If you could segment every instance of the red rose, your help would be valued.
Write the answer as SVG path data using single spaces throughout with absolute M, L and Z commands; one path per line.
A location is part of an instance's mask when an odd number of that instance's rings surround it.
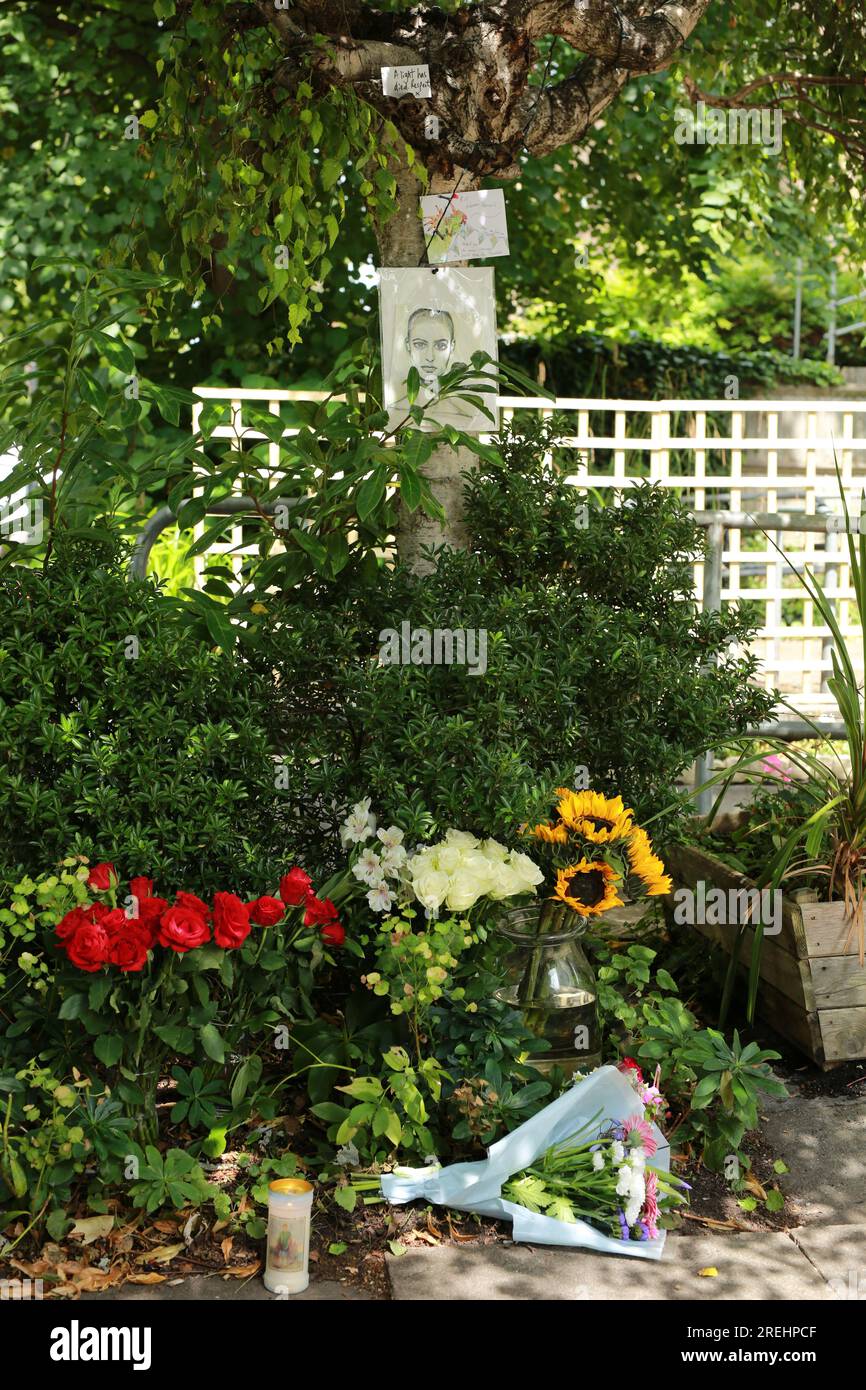
M 345 940 L 345 930 L 341 924 L 337 921 L 333 921 L 325 924 L 322 928 L 321 933 L 321 938 L 328 945 L 335 946 L 342 946 Z
M 116 931 L 110 942 L 110 962 L 125 973 L 141 971 L 147 962 L 148 952 L 152 945 L 151 936 L 148 929 L 132 921 L 126 921 L 125 929 Z
M 86 920 L 94 924 L 101 923 L 109 914 L 111 910 L 105 903 L 95 903 L 84 908 Z
M 617 1069 L 624 1073 L 631 1071 L 635 1073 L 638 1081 L 642 1084 L 644 1080 L 640 1066 L 635 1060 L 629 1057 L 626 1057 L 618 1064 Z
M 124 930 L 128 924 L 128 920 L 123 910 L 119 908 L 115 908 L 105 914 L 101 919 L 99 924 L 111 937 L 118 932 Z
M 268 895 L 264 895 L 247 904 L 250 914 L 251 921 L 266 927 L 277 924 L 285 916 L 286 908 L 284 904 L 280 899 Z
M 105 862 L 94 866 L 90 871 L 87 882 L 92 889 L 99 892 L 107 891 L 117 884 L 118 878 L 113 864 Z
M 129 885 L 130 894 L 140 901 L 151 897 L 153 893 L 153 880 L 142 876 L 138 876 L 131 879 Z
M 211 909 L 202 899 L 193 894 L 181 891 L 175 895 L 175 906 L 196 912 L 207 920 L 211 918 Z
M 89 921 L 86 909 L 79 906 L 69 910 L 56 926 L 55 933 L 59 941 L 64 942 L 70 938 L 79 927 Z
M 100 924 L 83 922 L 66 941 L 66 950 L 68 958 L 77 968 L 90 973 L 98 971 L 109 959 L 109 936 Z
M 161 945 L 183 954 L 210 941 L 210 931 L 206 921 L 200 912 L 176 904 L 166 910 L 161 919 L 158 940 Z
M 156 897 L 139 899 L 137 904 L 138 912 L 137 918 L 131 919 L 148 931 L 152 946 L 158 941 L 160 920 L 168 907 L 168 903 L 165 899 Z
M 250 932 L 249 910 L 236 894 L 225 892 L 217 892 L 214 896 L 213 914 L 214 922 L 214 939 L 217 945 L 225 949 L 239 948 L 246 939 Z
M 311 892 L 308 896 L 304 921 L 304 926 L 321 925 L 337 921 L 337 909 L 330 899 L 320 900 Z
M 306 898 L 312 882 L 310 877 L 301 867 L 293 867 L 289 872 L 281 878 L 279 890 L 280 897 L 285 904 L 290 907 L 299 906 Z

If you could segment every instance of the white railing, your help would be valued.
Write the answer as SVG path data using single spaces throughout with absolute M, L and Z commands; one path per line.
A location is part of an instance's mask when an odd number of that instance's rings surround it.
M 834 460 L 838 463 L 850 508 L 859 513 L 859 494 L 866 481 L 866 400 L 668 400 L 664 401 L 502 397 L 499 404 L 506 420 L 527 412 L 573 416 L 575 428 L 558 440 L 552 456 L 573 486 L 624 491 L 646 479 L 679 492 L 689 507 L 698 512 L 721 509 L 737 512 L 832 514 L 841 512 Z M 721 600 L 753 603 L 759 633 L 752 646 L 761 660 L 767 687 L 777 686 L 809 714 L 826 714 L 835 707 L 825 683 L 831 668 L 829 636 L 785 561 L 759 530 L 728 530 L 725 538 Z M 859 637 L 844 539 L 836 535 L 785 530 L 772 536 L 794 568 L 813 567 L 835 597 L 840 625 L 846 636 Z M 231 423 L 216 428 L 214 438 L 262 442 L 265 436 L 244 424 L 244 405 L 250 401 L 278 415 L 283 401 L 323 399 L 323 393 L 273 389 L 200 387 L 193 417 L 195 431 L 205 401 L 230 402 Z M 268 444 L 267 473 L 279 474 L 279 444 Z M 244 529 L 238 524 L 227 543 L 214 550 L 242 546 Z M 695 594 L 703 593 L 703 565 L 695 565 Z

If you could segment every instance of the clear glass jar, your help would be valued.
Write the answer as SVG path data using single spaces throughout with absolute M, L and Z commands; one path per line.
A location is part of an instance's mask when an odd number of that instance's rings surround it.
M 504 980 L 494 997 L 520 1011 L 530 1032 L 548 1043 L 547 1051 L 532 1054 L 526 1061 L 544 1073 L 558 1065 L 566 1074 L 590 1071 L 601 1064 L 601 1038 L 598 1016 L 596 979 L 579 940 L 585 929 L 587 920 L 565 905 L 546 902 L 506 913 L 496 927 L 510 944 L 502 959 Z

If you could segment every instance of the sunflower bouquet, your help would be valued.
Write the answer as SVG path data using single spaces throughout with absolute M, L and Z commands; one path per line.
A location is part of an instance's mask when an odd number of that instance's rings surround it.
M 549 820 L 528 828 L 528 836 L 534 841 L 533 856 L 545 870 L 552 910 L 545 914 L 551 926 L 562 921 L 562 914 L 554 911 L 559 905 L 589 920 L 629 901 L 670 893 L 672 885 L 661 859 L 654 853 L 648 833 L 635 823 L 633 810 L 624 806 L 621 796 L 609 798 L 597 792 L 557 788 L 554 812 Z

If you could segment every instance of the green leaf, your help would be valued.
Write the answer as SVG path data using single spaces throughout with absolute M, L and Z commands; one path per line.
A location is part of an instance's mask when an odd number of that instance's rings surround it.
M 97 1057 L 107 1066 L 114 1066 L 119 1060 L 123 1051 L 123 1043 L 120 1037 L 110 1034 L 103 1034 L 95 1040 L 94 1050 Z
M 336 1187 L 334 1194 L 334 1200 L 340 1207 L 350 1213 L 354 1211 L 357 1201 L 357 1192 L 355 1188 L 347 1185 Z
M 74 1020 L 80 1018 L 83 1010 L 86 1006 L 87 1002 L 87 997 L 80 994 L 74 994 L 66 997 L 61 1004 L 59 1011 L 59 1018 L 63 1020 Z
M 345 1086 L 337 1086 L 336 1089 L 361 1101 L 378 1101 L 383 1091 L 382 1083 L 375 1077 L 370 1076 L 366 1077 L 357 1077 Z
M 361 484 L 356 494 L 356 506 L 359 519 L 365 522 L 381 503 L 385 495 L 386 475 L 384 468 L 379 467 Z
M 222 1037 L 213 1023 L 209 1023 L 200 1028 L 199 1035 L 203 1047 L 207 1055 L 216 1062 L 222 1064 L 225 1059 L 225 1047 Z
M 783 1194 L 779 1189 L 775 1188 L 767 1192 L 766 1203 L 766 1209 L 771 1212 L 781 1211 L 784 1207 L 785 1203 L 785 1199 Z
M 346 1243 L 340 1242 L 334 1242 L 329 1245 L 327 1252 L 333 1256 L 338 1256 L 344 1253 L 348 1247 Z
M 397 1240 L 389 1240 L 389 1247 L 393 1256 L 397 1258 L 404 1256 L 408 1251 L 408 1247 Z
M 349 1112 L 344 1108 L 332 1102 L 325 1101 L 314 1105 L 311 1108 L 312 1113 L 330 1124 L 335 1123 L 340 1124 L 346 1119 Z

